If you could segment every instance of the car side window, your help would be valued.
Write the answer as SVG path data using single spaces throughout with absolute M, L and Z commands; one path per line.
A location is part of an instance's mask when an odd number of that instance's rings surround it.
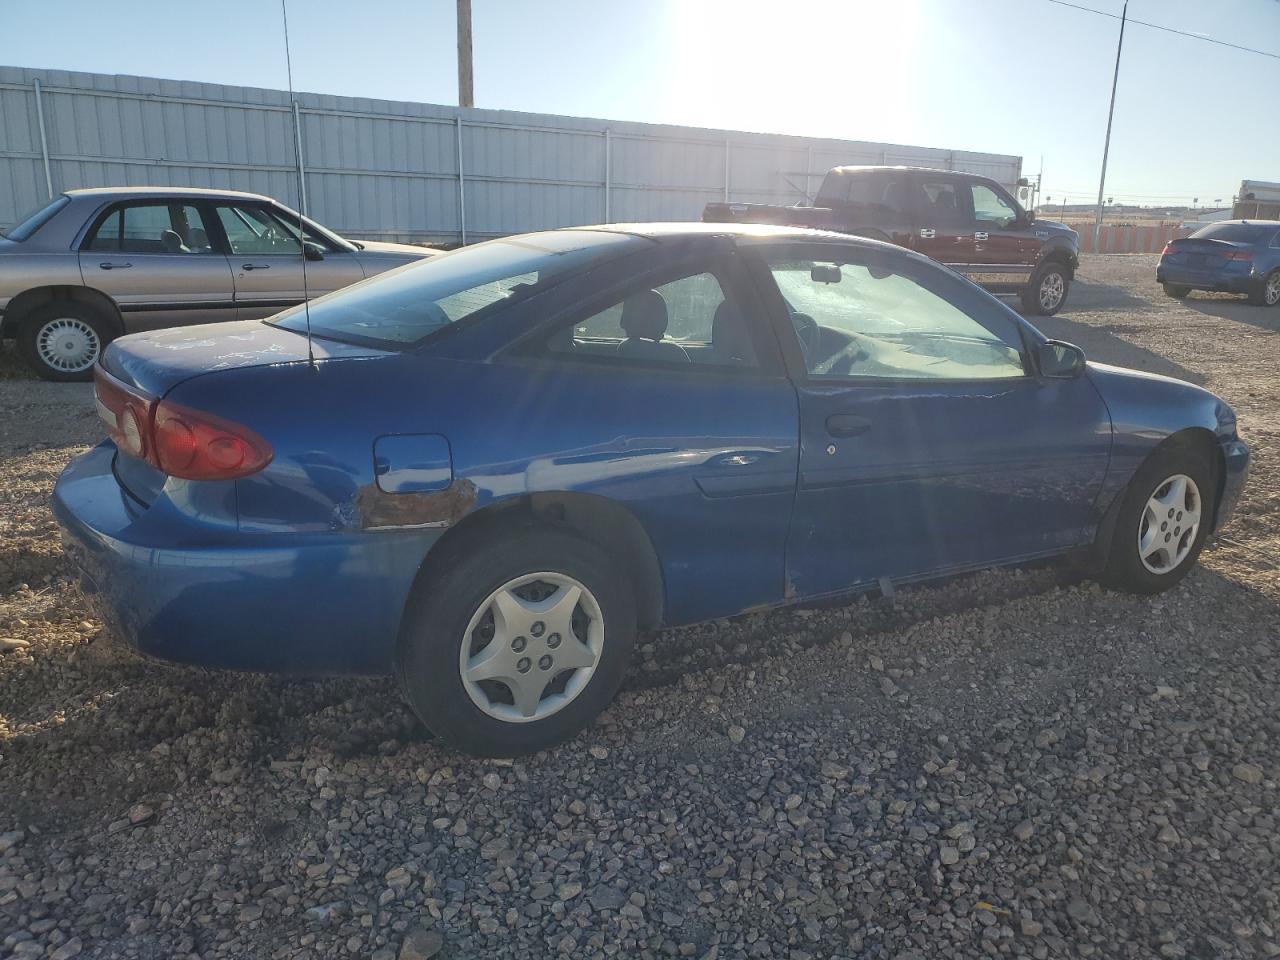
M 746 315 L 735 298 L 726 292 L 727 285 L 715 272 L 703 271 L 655 284 L 633 288 L 602 309 L 556 330 L 544 343 L 545 354 L 591 358 L 643 365 L 696 365 L 751 369 L 759 366 Z
M 867 378 L 922 380 L 1014 379 L 1025 376 L 1019 336 L 1013 324 L 996 317 L 982 323 L 912 276 L 891 269 L 832 259 L 816 259 L 780 252 L 767 258 L 768 267 L 784 301 L 799 340 L 807 371 L 814 377 L 850 379 Z
M 1004 229 L 1011 227 L 1017 222 L 1017 212 L 1009 201 L 988 186 L 980 183 L 973 183 L 971 187 L 974 218 L 978 224 L 995 226 Z
M 249 204 L 217 205 L 217 215 L 225 233 L 232 253 L 238 255 L 300 255 L 299 226 L 263 206 Z M 327 250 L 333 250 L 330 243 L 308 230 L 305 234 L 307 242 L 316 243 Z
M 960 184 L 950 179 L 925 180 L 920 183 L 922 195 L 922 223 L 927 227 L 964 227 L 970 222 L 970 216 L 968 199 L 964 194 Z
M 99 222 L 86 241 L 84 248 L 93 251 L 144 254 L 215 254 L 202 215 L 196 206 L 174 202 L 169 203 L 126 204 L 115 208 Z

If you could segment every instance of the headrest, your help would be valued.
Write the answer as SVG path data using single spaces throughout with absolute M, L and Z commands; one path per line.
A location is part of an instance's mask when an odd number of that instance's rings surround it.
M 665 334 L 668 324 L 668 317 L 666 303 L 660 294 L 653 290 L 647 290 L 629 297 L 623 304 L 620 325 L 629 338 L 641 338 L 656 341 L 661 340 Z

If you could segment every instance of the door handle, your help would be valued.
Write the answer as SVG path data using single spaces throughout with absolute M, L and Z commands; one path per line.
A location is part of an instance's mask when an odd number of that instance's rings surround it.
M 270 264 L 262 264 L 244 263 L 241 268 L 246 271 L 261 270 L 270 269 Z
M 976 231 L 974 235 L 974 239 L 980 241 L 985 241 L 989 239 L 988 232 L 982 231 Z
M 99 265 L 100 269 L 106 270 L 131 268 L 132 264 L 128 262 L 123 263 L 101 262 Z
M 827 432 L 834 437 L 854 437 L 869 431 L 871 427 L 871 421 L 864 417 L 851 414 L 833 414 L 826 419 Z
M 933 239 L 936 235 L 936 231 L 932 228 L 921 228 L 919 232 L 919 236 L 924 239 Z

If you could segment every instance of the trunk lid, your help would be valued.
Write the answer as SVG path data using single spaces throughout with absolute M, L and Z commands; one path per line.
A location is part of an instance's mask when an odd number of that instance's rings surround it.
M 1224 265 L 1231 254 L 1249 250 L 1251 244 L 1204 238 L 1179 238 L 1170 242 L 1164 258 L 1167 262 L 1200 269 L 1215 269 Z
M 205 325 L 199 328 L 180 327 L 130 335 L 113 341 L 104 352 L 101 362 L 107 372 L 126 385 L 153 397 L 161 398 L 176 385 L 192 377 L 220 370 L 254 366 L 306 362 L 308 358 L 306 335 L 255 320 Z M 387 351 L 313 337 L 313 352 L 317 361 L 389 355 Z

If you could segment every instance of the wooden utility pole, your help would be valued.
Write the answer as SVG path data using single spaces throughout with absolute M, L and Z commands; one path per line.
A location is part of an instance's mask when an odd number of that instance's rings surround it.
M 474 107 L 471 0 L 457 0 L 457 52 L 458 74 L 458 101 L 460 107 Z

